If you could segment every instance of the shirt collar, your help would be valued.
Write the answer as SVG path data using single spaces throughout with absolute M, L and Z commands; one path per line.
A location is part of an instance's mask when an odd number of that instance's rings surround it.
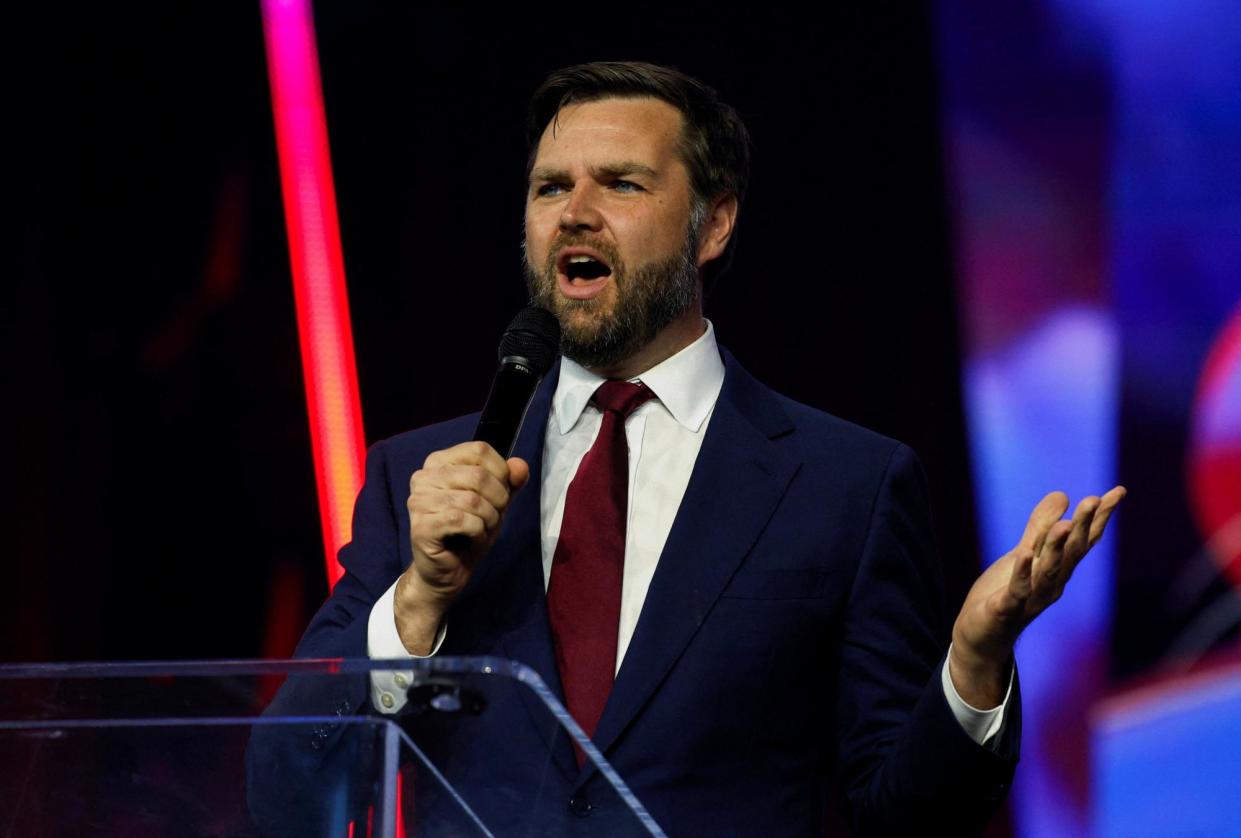
M 707 319 L 704 334 L 677 353 L 631 380 L 646 384 L 677 422 L 691 432 L 697 432 L 711 412 L 723 384 L 724 367 L 714 335 L 713 325 Z M 594 392 L 605 379 L 564 357 L 552 405 L 553 417 L 561 434 L 567 434 L 576 424 Z

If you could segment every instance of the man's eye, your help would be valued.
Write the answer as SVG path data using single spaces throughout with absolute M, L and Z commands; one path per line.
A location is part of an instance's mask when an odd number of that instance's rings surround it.
M 643 191 L 641 186 L 633 182 L 625 180 L 618 180 L 613 185 L 616 190 L 622 192 L 636 192 Z
M 540 186 L 536 189 L 536 195 L 541 197 L 557 195 L 564 190 L 563 185 L 554 183 L 547 183 Z

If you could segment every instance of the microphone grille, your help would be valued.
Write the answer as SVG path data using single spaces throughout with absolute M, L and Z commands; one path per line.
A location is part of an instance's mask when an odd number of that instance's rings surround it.
M 557 318 L 545 309 L 535 306 L 527 306 L 515 316 L 501 338 L 498 355 L 500 359 L 515 356 L 525 358 L 540 377 L 546 374 L 558 354 L 560 338 L 560 327 Z

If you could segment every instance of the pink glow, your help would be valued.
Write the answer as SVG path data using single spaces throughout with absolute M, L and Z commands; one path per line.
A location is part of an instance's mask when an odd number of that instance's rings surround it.
M 336 559 L 336 552 L 351 538 L 351 509 L 361 486 L 365 445 L 339 230 L 311 10 L 309 0 L 261 0 L 297 316 L 329 584 L 334 585 L 343 572 Z
M 1192 511 L 1209 553 L 1218 561 L 1235 588 L 1241 591 L 1241 308 L 1238 308 L 1217 337 L 1203 367 L 1193 407 L 1192 430 L 1188 445 L 1187 468 Z

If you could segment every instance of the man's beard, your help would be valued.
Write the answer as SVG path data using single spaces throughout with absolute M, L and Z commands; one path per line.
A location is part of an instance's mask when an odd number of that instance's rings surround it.
M 535 274 L 523 247 L 523 267 L 531 301 L 556 315 L 561 324 L 561 350 L 563 355 L 587 368 L 604 369 L 616 367 L 652 341 L 662 330 L 692 307 L 698 296 L 698 272 L 696 261 L 698 224 L 691 224 L 683 249 L 665 260 L 644 266 L 631 273 L 626 269 L 617 252 L 605 243 L 583 236 L 563 236 L 550 251 L 542 275 Z M 556 260 L 560 251 L 569 246 L 590 246 L 605 258 L 612 271 L 610 281 L 615 284 L 615 302 L 610 314 L 601 314 L 606 303 L 599 297 L 588 300 L 568 300 L 558 293 Z M 585 320 L 571 316 L 576 311 L 595 313 L 595 317 Z

